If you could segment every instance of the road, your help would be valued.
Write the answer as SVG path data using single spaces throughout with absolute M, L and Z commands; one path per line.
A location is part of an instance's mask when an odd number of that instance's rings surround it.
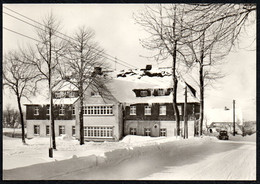
M 74 180 L 256 180 L 256 144 L 252 142 L 218 141 L 205 144 L 173 148 L 172 151 L 164 153 L 156 154 L 143 155 L 123 161 L 117 164 L 97 167 L 91 170 L 87 169 L 69 173 L 62 175 L 45 179 Z

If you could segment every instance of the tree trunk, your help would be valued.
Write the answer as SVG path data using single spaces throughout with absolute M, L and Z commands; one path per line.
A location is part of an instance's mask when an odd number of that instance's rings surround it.
M 20 119 L 22 127 L 22 141 L 25 145 L 26 142 L 25 141 L 25 130 L 24 123 L 23 114 L 21 106 L 21 101 L 19 100 L 21 100 L 19 96 L 17 96 L 18 106 L 20 115 Z
M 80 106 L 79 120 L 80 130 L 80 145 L 83 145 L 84 143 L 84 128 L 83 113 L 83 100 L 84 102 L 83 93 L 83 86 L 80 86 L 79 90 Z
M 174 43 L 173 58 L 173 65 L 172 69 L 173 77 L 173 105 L 174 113 L 176 121 L 176 126 L 177 136 L 180 136 L 180 122 L 179 113 L 177 105 L 177 87 L 178 81 L 176 75 L 176 61 L 177 45 L 177 41 L 176 39 Z
M 201 64 L 199 73 L 200 75 L 200 116 L 199 123 L 200 121 L 199 130 L 199 135 L 202 135 L 203 125 L 204 109 L 204 82 L 203 71 L 203 67 Z
M 51 98 L 50 96 L 51 100 L 51 105 L 50 103 L 51 107 L 51 124 L 52 138 L 52 145 L 53 149 L 56 149 L 56 145 L 55 134 L 55 124 L 54 120 L 55 122 L 54 113 L 53 102 L 52 91 L 51 93 Z

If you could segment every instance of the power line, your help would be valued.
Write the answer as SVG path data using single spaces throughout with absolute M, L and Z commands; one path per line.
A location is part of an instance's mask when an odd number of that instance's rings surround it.
M 46 27 L 46 26 L 30 18 L 15 11 L 11 9 L 4 6 L 3 7 L 25 18 L 42 26 Z M 5 12 L 2 12 L 16 19 L 25 23 L 34 27 L 42 30 L 45 31 L 44 29 L 40 28 L 39 27 L 27 22 L 28 21 L 21 20 L 23 19 L 18 18 L 15 16 L 9 14 Z M 139 68 L 133 65 L 129 64 L 126 62 L 120 59 L 116 59 L 119 61 L 122 63 L 124 63 L 123 66 L 130 65 L 128 66 L 132 66 L 127 68 L 129 68 L 133 67 L 134 68 Z M 74 39 L 74 38 L 62 33 L 58 31 L 56 32 L 58 33 L 73 40 L 78 41 Z M 103 57 L 104 55 L 108 56 L 105 58 L 109 57 L 114 58 L 113 56 L 106 53 L 103 53 Z M 91 46 L 88 47 L 92 47 L 95 50 L 100 52 L 101 51 Z M 56 36 L 64 40 L 66 39 L 63 38 L 59 36 L 55 35 Z M 70 41 L 70 40 L 65 40 L 67 41 L 71 42 Z M 119 62 L 117 63 L 121 64 Z M 113 61 L 115 62 L 114 59 Z
M 17 34 L 25 37 L 35 41 L 37 42 L 41 42 L 40 41 L 36 39 L 29 36 L 25 35 L 21 33 L 19 33 L 13 30 L 9 29 L 5 27 L 2 27 L 5 29 L 9 31 Z

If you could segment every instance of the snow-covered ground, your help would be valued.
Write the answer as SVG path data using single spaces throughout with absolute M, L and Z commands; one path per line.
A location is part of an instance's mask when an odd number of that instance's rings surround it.
M 189 138 L 188 140 L 172 138 L 157 137 L 157 138 L 137 136 L 126 136 L 121 142 L 86 142 L 84 146 L 80 146 L 78 141 L 67 137 L 57 137 L 57 151 L 54 151 L 54 158 L 48 158 L 49 138 L 37 138 L 26 140 L 27 145 L 23 145 L 20 139 L 3 136 L 3 179 L 7 180 L 48 179 L 121 179 L 146 179 L 150 180 L 155 179 L 163 180 L 168 179 L 172 180 L 179 179 L 229 179 L 254 180 L 256 177 L 256 146 L 255 142 L 256 138 L 255 134 L 251 136 L 242 137 L 240 136 L 230 137 L 231 141 L 219 141 L 215 137 Z

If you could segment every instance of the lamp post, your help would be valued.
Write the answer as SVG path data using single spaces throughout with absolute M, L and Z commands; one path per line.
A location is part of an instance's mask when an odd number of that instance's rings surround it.
M 235 100 L 233 100 L 233 136 L 235 136 Z

